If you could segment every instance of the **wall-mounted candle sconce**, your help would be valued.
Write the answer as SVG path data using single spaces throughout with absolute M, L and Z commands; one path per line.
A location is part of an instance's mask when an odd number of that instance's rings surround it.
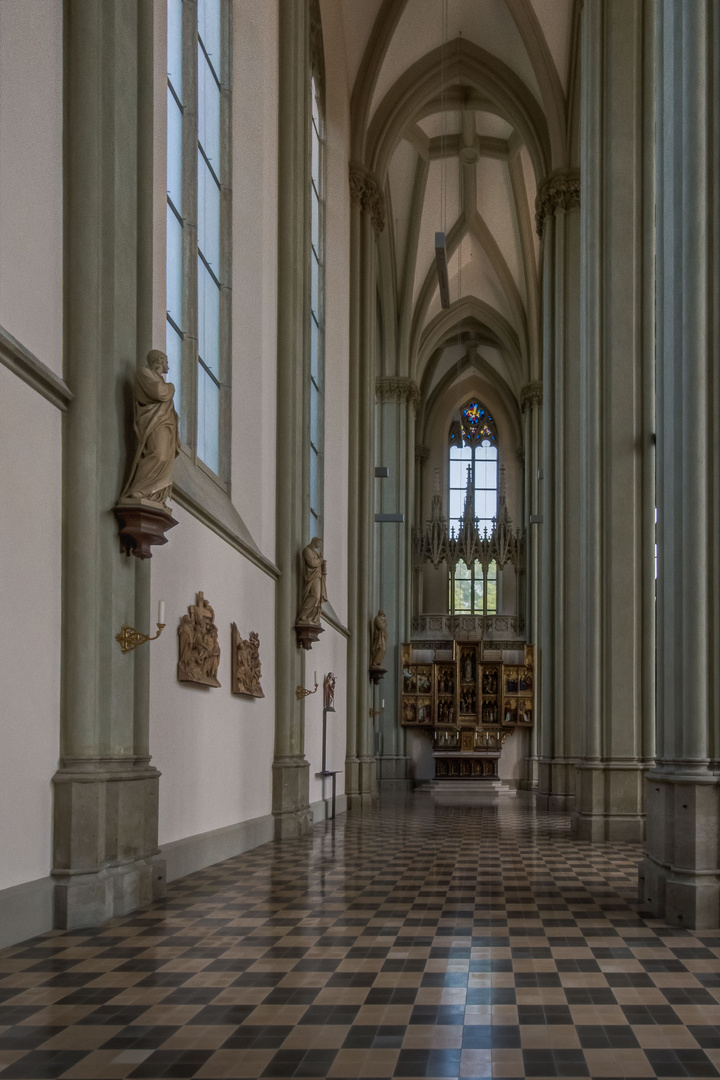
M 300 700 L 305 697 L 315 693 L 318 689 L 317 673 L 315 670 L 314 675 L 314 690 L 309 690 L 301 686 L 296 686 L 296 699 Z
M 156 640 L 160 635 L 165 626 L 165 605 L 164 601 L 159 601 L 158 608 L 157 633 L 154 635 L 145 634 L 127 625 L 123 625 L 120 632 L 116 636 L 116 640 L 120 644 L 122 653 L 124 654 L 135 649 L 140 645 L 148 641 Z

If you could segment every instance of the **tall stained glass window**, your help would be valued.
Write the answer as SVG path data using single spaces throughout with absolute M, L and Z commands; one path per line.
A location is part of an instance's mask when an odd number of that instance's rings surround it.
M 229 431 L 225 429 L 227 410 L 222 407 L 229 382 L 229 310 L 222 286 L 229 283 L 229 169 L 230 23 L 231 14 L 229 0 L 168 0 L 167 239 L 167 348 L 171 380 L 176 384 L 176 407 L 180 415 L 183 441 L 198 462 L 222 481 L 227 478 Z M 196 231 L 186 227 L 191 220 L 197 223 Z
M 498 464 L 497 431 L 493 418 L 480 402 L 473 400 L 460 410 L 460 417 L 451 424 L 449 437 L 449 524 L 458 532 L 463 514 L 469 483 L 473 501 L 473 510 L 481 536 L 485 528 L 490 535 L 497 514 L 498 494 Z M 484 575 L 479 561 L 469 567 L 461 561 L 450 576 L 450 613 L 494 614 L 497 610 L 497 566 L 493 561 Z
M 166 349 L 169 367 L 168 380 L 175 385 L 175 409 L 182 416 L 182 353 L 184 336 L 183 275 L 184 222 L 183 211 L 183 27 L 182 0 L 168 0 L 167 17 L 167 195 L 166 222 Z
M 322 97 L 322 82 L 318 72 L 313 71 L 311 82 L 311 100 L 310 137 L 311 145 L 310 200 L 311 220 L 309 262 L 310 284 L 309 326 L 310 348 L 309 409 L 309 536 L 322 535 L 323 515 L 324 393 L 325 289 L 325 160 L 324 121 Z

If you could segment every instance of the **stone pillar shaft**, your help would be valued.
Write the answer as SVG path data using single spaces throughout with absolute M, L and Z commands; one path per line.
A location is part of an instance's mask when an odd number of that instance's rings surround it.
M 351 234 L 350 335 L 351 367 L 351 423 L 349 427 L 349 458 L 352 463 L 349 482 L 357 497 L 350 500 L 348 569 L 349 589 L 349 625 L 352 636 L 351 661 L 348 668 L 346 789 L 349 810 L 362 809 L 377 798 L 376 764 L 374 756 L 370 685 L 368 673 L 373 599 L 374 549 L 374 411 L 376 290 L 375 283 L 376 247 L 374 228 L 382 228 L 382 201 L 376 181 L 362 170 L 351 167 L 350 180 L 352 200 Z
M 120 554 L 112 508 L 121 489 L 133 436 L 128 398 L 117 387 L 131 387 L 137 364 L 144 365 L 152 329 L 149 288 L 152 244 L 149 185 L 152 172 L 152 19 L 137 0 L 123 0 L 109 5 L 97 0 L 72 0 L 65 8 L 67 42 L 65 147 L 68 183 L 66 222 L 66 378 L 75 395 L 64 422 L 64 547 L 61 760 L 54 781 L 53 867 L 56 926 L 86 926 L 129 911 L 164 891 L 164 866 L 157 856 L 158 771 L 149 766 L 149 658 L 145 649 L 124 656 L 113 638 L 123 623 L 145 629 L 150 623 L 150 568 Z
M 581 617 L 579 598 L 581 576 L 578 510 L 581 484 L 580 466 L 581 432 L 579 421 L 579 339 L 580 181 L 577 172 L 553 173 L 541 186 L 538 198 L 538 219 L 543 231 L 543 414 L 541 564 L 542 614 L 540 625 L 540 661 L 541 699 L 538 804 L 548 809 L 571 810 L 575 795 L 575 764 L 579 751 L 580 656 L 578 647 Z
M 303 408 L 307 363 L 305 353 L 306 325 L 305 307 L 309 194 L 309 12 L 307 3 L 281 0 L 279 23 L 279 129 L 283 134 L 283 158 L 279 176 L 278 207 L 278 409 L 288 421 L 278 431 L 276 560 L 282 574 L 276 585 L 276 706 L 273 775 L 273 810 L 277 839 L 300 835 L 312 825 L 312 812 L 309 805 L 309 764 L 304 757 L 304 705 L 295 698 L 295 686 L 304 683 L 304 660 L 296 643 L 294 628 L 300 596 L 300 552 L 306 542 L 303 518 Z
M 720 668 L 718 650 L 720 499 L 718 495 L 720 387 L 717 375 L 720 340 L 720 290 L 717 269 L 720 217 L 718 182 L 720 67 L 720 24 L 716 2 L 698 0 L 690 5 L 674 0 L 658 3 L 658 68 L 656 111 L 658 139 L 657 206 L 657 285 L 658 347 L 657 351 L 658 545 L 657 617 L 658 621 L 658 759 L 646 780 L 648 822 L 646 856 L 640 868 L 640 898 L 654 913 L 672 923 L 693 928 L 717 928 L 720 924 L 720 708 Z
M 376 512 L 401 512 L 405 514 L 405 523 L 375 524 L 377 563 L 377 587 L 374 607 L 384 609 L 388 619 L 388 647 L 384 665 L 388 670 L 376 694 L 376 701 L 385 699 L 385 707 L 380 719 L 381 728 L 378 755 L 378 782 L 380 788 L 405 789 L 409 783 L 409 762 L 405 755 L 405 731 L 400 725 L 400 699 L 397 675 L 400 668 L 400 649 L 408 634 L 407 607 L 407 587 L 410 582 L 408 571 L 412 554 L 409 546 L 412 473 L 408 466 L 408 454 L 414 455 L 415 410 L 420 395 L 416 384 L 408 379 L 389 376 L 377 379 L 376 396 L 378 463 L 389 467 L 389 478 L 376 480 Z
M 652 292 L 653 266 L 644 246 L 644 235 L 653 228 L 653 129 L 650 91 L 654 74 L 652 4 L 643 1 L 628 5 L 619 0 L 601 0 L 582 9 L 582 81 L 581 344 L 582 499 L 581 504 L 582 580 L 582 746 L 573 823 L 577 837 L 592 840 L 641 840 L 644 828 L 642 781 L 655 704 L 645 669 L 647 654 L 646 639 L 654 636 L 654 610 L 650 599 L 655 556 L 651 547 L 645 548 L 654 481 L 652 431 L 645 402 L 653 400 L 652 366 L 654 323 Z

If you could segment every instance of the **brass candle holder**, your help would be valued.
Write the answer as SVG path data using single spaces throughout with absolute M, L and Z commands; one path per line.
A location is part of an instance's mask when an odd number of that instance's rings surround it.
M 154 635 L 145 634 L 127 625 L 123 625 L 120 632 L 115 637 L 116 641 L 120 644 L 122 653 L 124 654 L 135 649 L 140 645 L 148 641 L 156 640 L 161 634 L 166 624 L 159 622 L 157 624 L 157 633 Z
M 295 692 L 296 694 L 296 699 L 300 700 L 315 693 L 318 689 L 319 684 L 315 681 L 314 689 L 310 690 L 298 685 Z

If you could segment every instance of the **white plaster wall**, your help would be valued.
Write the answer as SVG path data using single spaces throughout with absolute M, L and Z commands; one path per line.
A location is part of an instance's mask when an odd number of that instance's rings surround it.
M 63 0 L 1 0 L 0 11 L 0 211 L 0 324 L 43 362 L 60 375 L 62 371 L 62 221 L 63 217 L 62 156 L 63 96 L 62 92 Z
M 274 581 L 180 507 L 172 510 L 179 523 L 152 564 L 152 598 L 165 600 L 167 628 L 151 649 L 150 743 L 153 761 L 163 774 L 160 783 L 159 842 L 163 844 L 271 813 L 271 771 L 274 735 Z M 206 688 L 177 682 L 177 628 L 181 617 L 195 601 L 196 591 L 202 591 L 213 608 L 222 652 L 218 674 L 221 688 Z M 245 639 L 253 629 L 259 635 L 264 699 L 237 697 L 231 694 L 230 629 L 234 620 Z
M 0 622 L 0 646 L 2 690 L 2 751 L 0 761 L 0 889 L 47 876 L 51 867 L 51 778 L 57 768 L 59 747 L 61 600 L 61 413 L 5 367 L 0 366 L 0 452 L 3 464 L 0 474 L 0 558 L 5 616 Z
M 233 324 L 232 329 L 233 377 L 232 500 L 263 553 L 274 559 L 275 525 L 277 306 L 278 90 L 278 3 L 236 0 L 233 6 L 234 28 L 233 111 Z

